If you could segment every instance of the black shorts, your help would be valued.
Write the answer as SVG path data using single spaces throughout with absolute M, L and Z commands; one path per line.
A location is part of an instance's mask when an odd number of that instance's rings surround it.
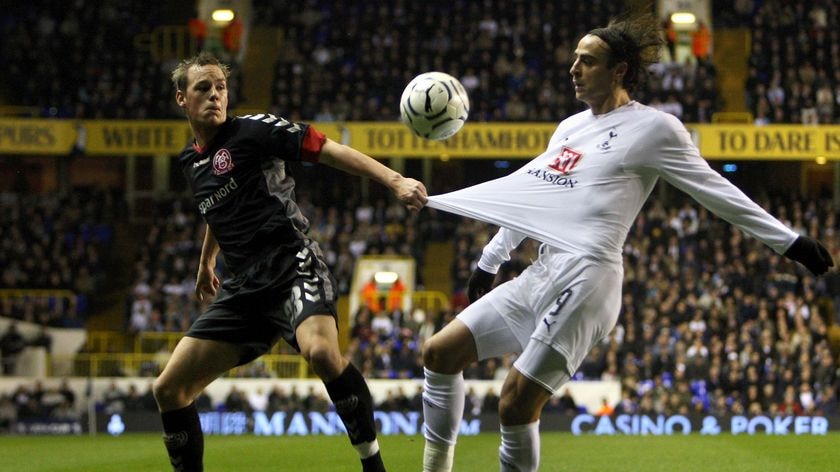
M 223 282 L 215 300 L 193 324 L 185 335 L 198 338 L 229 342 L 246 348 L 239 365 L 245 364 L 268 352 L 281 337 L 297 350 L 301 351 L 294 334 L 296 329 L 302 321 L 313 315 L 331 315 L 337 322 L 335 282 L 327 267 L 317 243 L 308 242 L 292 246 L 279 247 L 267 253 L 239 274 Z

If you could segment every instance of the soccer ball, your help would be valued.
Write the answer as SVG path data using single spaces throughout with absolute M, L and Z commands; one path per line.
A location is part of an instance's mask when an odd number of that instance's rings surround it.
M 427 72 L 417 76 L 407 85 L 402 94 L 400 102 L 400 110 L 402 121 L 418 136 L 432 140 L 444 140 L 452 136 L 461 129 L 467 119 L 469 112 L 469 100 L 465 89 L 458 79 L 448 74 L 440 72 Z

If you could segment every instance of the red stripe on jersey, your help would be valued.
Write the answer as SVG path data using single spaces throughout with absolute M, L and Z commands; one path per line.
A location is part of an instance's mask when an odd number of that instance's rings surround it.
M 303 138 L 301 149 L 301 156 L 302 160 L 310 162 L 318 162 L 320 153 L 323 146 L 326 141 L 326 136 L 311 126 L 309 126 L 306 133 Z

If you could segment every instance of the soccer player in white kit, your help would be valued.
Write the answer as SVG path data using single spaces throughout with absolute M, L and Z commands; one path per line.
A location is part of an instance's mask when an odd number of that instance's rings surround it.
M 499 410 L 501 428 L 500 471 L 537 471 L 540 456 L 539 417 L 544 404 L 573 375 L 590 349 L 612 330 L 619 315 L 623 275 L 622 248 L 627 233 L 659 177 L 687 193 L 712 212 L 818 275 L 834 265 L 829 253 L 818 241 L 795 233 L 743 194 L 740 190 L 708 166 L 679 119 L 631 100 L 630 91 L 644 76 L 647 66 L 658 60 L 662 40 L 656 19 L 648 13 L 612 21 L 607 27 L 592 30 L 578 42 L 571 71 L 576 97 L 590 108 L 561 122 L 543 154 L 509 176 L 429 199 L 429 206 L 492 222 L 502 227 L 485 248 L 467 288 L 472 304 L 424 344 L 425 381 L 423 399 L 425 430 L 424 471 L 450 471 L 464 404 L 463 369 L 475 361 L 510 353 L 520 354 L 503 385 Z M 538 259 L 519 276 L 490 291 L 496 272 L 512 250 L 527 236 L 543 242 Z

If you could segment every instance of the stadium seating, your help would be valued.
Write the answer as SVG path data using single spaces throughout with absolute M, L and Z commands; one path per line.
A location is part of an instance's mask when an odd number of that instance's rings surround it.
M 0 266 L 2 270 L 2 284 L 0 288 L 0 316 L 56 327 L 82 327 L 89 312 L 90 297 L 105 287 L 107 280 L 104 274 L 113 237 L 115 219 L 121 204 L 109 191 L 77 189 L 66 196 L 4 194 L 0 201 L 0 217 L 4 223 L 0 231 L 4 242 L 0 247 Z
M 840 19 L 840 8 L 836 2 L 824 2 L 817 0 L 807 0 L 794 3 L 764 2 L 752 19 L 752 46 L 749 61 L 750 71 L 746 86 L 750 106 L 758 124 L 775 123 L 831 124 L 840 122 L 840 37 L 833 27 Z
M 311 2 L 296 16 L 279 15 L 267 4 L 258 7 L 258 25 L 282 26 L 285 42 L 275 67 L 273 104 L 277 114 L 295 119 L 322 121 L 361 121 L 396 120 L 399 116 L 396 104 L 404 86 L 419 72 L 433 70 L 447 71 L 461 79 L 468 91 L 471 103 L 470 121 L 554 121 L 581 110 L 582 105 L 572 98 L 571 81 L 568 74 L 574 44 L 588 29 L 587 25 L 604 24 L 621 10 L 618 2 L 597 2 L 585 5 L 569 0 L 545 4 L 502 1 L 479 2 L 439 1 L 420 3 L 355 6 L 329 1 Z M 669 63 L 654 70 L 647 88 L 640 91 L 637 98 L 655 105 L 668 103 L 671 96 L 678 106 L 665 106 L 687 122 L 709 122 L 719 105 L 714 84 L 715 69 L 711 64 Z M 451 25 L 459 25 L 459 35 L 444 35 Z M 564 22 L 544 22 L 561 14 Z M 347 24 L 347 17 L 358 17 L 359 21 Z M 442 32 L 428 35 L 429 28 Z M 361 46 L 349 48 L 348 43 Z

